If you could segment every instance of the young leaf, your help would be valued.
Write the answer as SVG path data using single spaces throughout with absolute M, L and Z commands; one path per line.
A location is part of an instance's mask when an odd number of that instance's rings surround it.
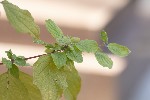
M 71 42 L 70 38 L 66 36 L 61 36 L 63 37 L 56 38 L 57 43 L 62 46 L 63 45 L 67 45 L 71 44 Z
M 106 44 L 108 44 L 108 37 L 106 32 L 104 31 L 103 30 L 100 34 L 100 39 Z
M 33 42 L 39 44 L 43 45 L 47 45 L 47 43 L 39 39 L 34 39 Z
M 95 54 L 96 60 L 97 58 L 98 63 L 104 67 L 108 67 L 110 70 L 112 68 L 113 62 L 108 56 L 108 55 L 105 54 L 105 53 L 97 51 Z
M 16 57 L 14 60 L 14 63 L 19 66 L 25 66 L 26 65 L 26 61 L 24 57 L 18 57 L 20 56 Z
M 56 53 L 52 53 L 51 55 L 56 66 L 59 68 L 63 67 L 66 63 L 67 59 L 66 54 L 63 52 L 54 52 Z
M 76 37 L 71 37 L 71 42 L 74 43 L 78 43 L 80 40 L 80 38 Z
M 60 38 L 63 36 L 63 33 L 59 27 L 50 19 L 46 20 L 46 27 L 48 31 L 55 39 Z
M 100 33 L 100 37 L 102 41 L 106 44 L 108 44 L 108 37 L 106 32 L 104 31 L 103 31 Z
M 66 53 L 67 57 L 72 60 L 77 62 L 78 63 L 82 63 L 83 61 L 82 52 L 76 47 L 74 47 L 73 50 L 68 50 Z
M 96 41 L 92 40 L 84 40 L 80 41 L 80 42 L 76 44 L 77 48 L 81 51 L 91 53 L 95 53 L 98 49 L 98 45 Z
M 63 90 L 64 90 L 68 87 L 66 81 L 66 76 L 62 69 L 63 68 L 59 69 L 55 66 L 55 65 L 53 61 L 53 57 L 52 59 L 51 55 L 44 55 L 46 56 L 41 56 L 38 60 L 33 66 L 33 74 L 34 84 L 37 85 L 37 86 L 40 90 L 42 95 L 43 100 L 59 100 L 59 99 L 61 96 L 63 92 Z
M 76 100 L 77 98 L 77 96 L 80 90 L 81 86 L 81 79 L 76 69 L 75 68 L 73 61 L 67 61 L 66 67 L 65 65 L 64 67 L 65 73 L 67 77 L 66 79 L 67 79 L 68 86 L 65 90 L 64 93 L 64 97 L 65 95 L 66 100 Z
M 10 67 L 10 74 L 14 77 L 18 79 L 19 79 L 19 71 L 18 67 L 14 64 L 13 64 L 11 69 Z
M 6 59 L 7 58 L 2 58 L 2 63 L 6 65 L 7 68 L 12 68 L 12 62 L 11 61 Z
M 5 10 L 7 17 L 11 25 L 19 32 L 26 33 L 30 34 L 33 38 L 39 38 L 40 29 L 39 28 L 35 23 L 34 20 L 31 15 L 29 11 L 20 9 L 19 7 L 11 3 L 6 0 L 5 0 L 3 1 L 2 2 L 3 6 Z
M 131 52 L 127 47 L 114 43 L 109 43 L 108 45 L 108 49 L 113 53 L 121 57 L 125 57 L 126 56 Z
M 46 27 L 48 31 L 56 40 L 59 45 L 67 45 L 71 43 L 71 41 L 69 37 L 65 36 L 64 35 L 60 28 L 50 19 L 46 20 Z
M 5 73 L 1 75 L 0 76 L 0 100 L 42 100 L 41 97 L 40 91 L 38 89 L 35 85 L 33 85 L 31 76 L 28 75 L 22 72 L 19 73 L 20 76 L 19 79 L 6 72 L 7 73 Z
M 48 48 L 44 51 L 47 53 L 51 53 L 55 50 L 52 48 Z
M 12 54 L 11 48 L 9 51 L 5 51 L 5 53 L 7 53 L 8 58 L 11 59 L 12 59 L 13 52 Z

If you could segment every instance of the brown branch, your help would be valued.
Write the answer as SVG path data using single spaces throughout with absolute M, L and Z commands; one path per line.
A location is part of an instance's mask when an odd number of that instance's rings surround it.
M 25 60 L 27 60 L 39 57 L 47 54 L 41 54 L 43 55 L 39 55 L 31 57 L 25 58 Z M 3 63 L 0 63 L 0 65 L 3 65 Z

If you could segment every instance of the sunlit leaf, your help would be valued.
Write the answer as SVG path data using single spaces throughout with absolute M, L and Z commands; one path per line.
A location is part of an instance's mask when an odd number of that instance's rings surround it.
M 43 99 L 44 100 L 59 100 L 59 99 L 61 96 L 63 92 L 63 90 L 65 90 L 68 86 L 66 80 L 66 76 L 62 69 L 63 68 L 59 69 L 55 66 L 55 65 L 53 61 L 53 57 L 52 59 L 51 55 L 47 55 L 40 57 L 37 62 L 33 65 L 33 74 L 34 84 L 38 86 L 37 87 L 40 89 Z

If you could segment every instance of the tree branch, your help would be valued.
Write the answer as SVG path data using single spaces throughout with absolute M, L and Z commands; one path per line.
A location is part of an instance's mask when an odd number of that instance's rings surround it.
M 39 57 L 47 54 L 41 54 L 43 55 L 39 55 L 31 57 L 25 58 L 25 60 L 27 60 Z M 0 63 L 0 65 L 3 65 L 3 63 Z

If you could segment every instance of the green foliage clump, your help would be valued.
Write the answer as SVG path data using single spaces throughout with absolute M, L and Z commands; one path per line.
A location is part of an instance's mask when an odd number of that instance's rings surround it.
M 7 67 L 7 72 L 0 75 L 0 100 L 58 100 L 63 96 L 68 100 L 76 100 L 81 86 L 81 80 L 77 70 L 74 65 L 74 61 L 78 63 L 82 63 L 83 61 L 82 53 L 85 52 L 94 54 L 99 64 L 104 67 L 111 69 L 113 65 L 113 61 L 109 58 L 107 54 L 103 52 L 101 48 L 99 47 L 97 42 L 93 40 L 81 40 L 77 37 L 65 36 L 60 28 L 50 19 L 45 21 L 47 30 L 50 34 L 57 42 L 53 44 L 47 43 L 40 39 L 39 34 L 40 36 L 40 30 L 38 26 L 35 22 L 29 11 L 21 9 L 17 6 L 5 0 L 0 2 L 3 6 L 10 24 L 19 32 L 29 34 L 33 38 L 33 42 L 44 46 L 46 54 L 39 57 L 32 67 L 33 69 L 33 77 L 30 76 L 20 71 L 19 68 L 21 66 L 25 66 L 29 65 L 26 62 L 27 58 L 13 54 L 11 50 L 5 52 L 9 58 L 2 58 L 2 63 Z M 122 57 L 126 56 L 131 52 L 127 47 L 114 43 L 109 43 L 108 40 L 107 34 L 104 30 L 100 34 L 100 38 L 105 46 L 113 53 Z

